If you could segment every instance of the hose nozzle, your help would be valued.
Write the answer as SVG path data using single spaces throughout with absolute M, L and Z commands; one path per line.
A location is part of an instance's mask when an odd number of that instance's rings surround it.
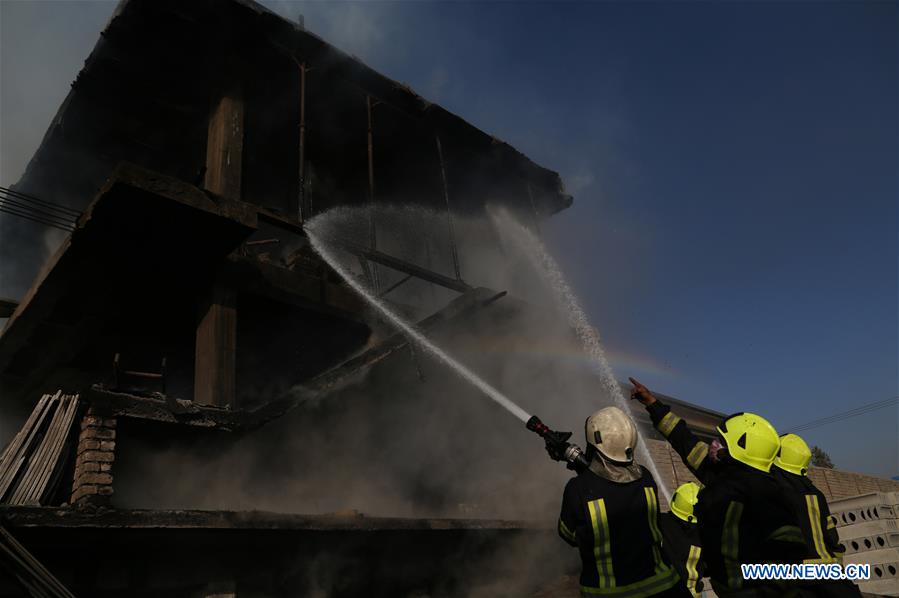
M 552 432 L 536 415 L 532 415 L 526 423 L 526 428 L 538 434 L 539 436 L 544 437 L 548 434 Z
M 526 428 L 534 432 L 544 439 L 547 452 L 554 461 L 566 461 L 569 469 L 579 471 L 589 466 L 589 462 L 580 447 L 567 442 L 573 433 L 554 431 L 547 426 L 534 414 L 526 423 Z

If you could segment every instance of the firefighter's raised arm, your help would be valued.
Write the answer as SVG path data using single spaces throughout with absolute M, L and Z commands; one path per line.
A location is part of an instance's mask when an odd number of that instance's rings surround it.
M 630 381 L 634 387 L 631 393 L 631 398 L 640 402 L 647 410 L 654 426 L 668 441 L 694 475 L 705 485 L 711 475 L 709 464 L 709 445 L 696 437 L 688 428 L 683 420 L 671 411 L 669 406 L 658 400 L 645 385 L 631 377 Z
M 634 388 L 631 393 L 631 399 L 640 401 L 638 402 L 647 407 L 657 401 L 648 388 L 632 377 L 628 378 Z

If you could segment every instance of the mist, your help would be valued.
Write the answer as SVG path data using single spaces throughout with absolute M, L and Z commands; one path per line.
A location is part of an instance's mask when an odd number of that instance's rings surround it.
M 278 420 L 236 439 L 209 436 L 167 441 L 122 433 L 117 456 L 116 501 L 121 506 L 163 508 L 256 509 L 303 513 L 326 513 L 353 509 L 371 516 L 466 517 L 539 520 L 549 527 L 557 515 L 562 488 L 570 472 L 547 457 L 542 442 L 519 421 L 421 348 L 396 354 L 332 394 L 306 403 Z M 453 219 L 462 278 L 469 284 L 509 292 L 508 296 L 428 335 L 430 339 L 515 402 L 553 427 L 575 432 L 574 440 L 582 445 L 582 424 L 589 414 L 614 400 L 583 359 L 583 351 L 553 293 L 527 256 L 513 246 L 502 246 L 495 222 L 485 217 Z M 418 208 L 378 207 L 374 212 L 380 249 L 404 260 L 452 273 L 447 215 Z M 453 293 L 416 280 L 392 290 L 388 301 L 415 322 L 442 306 Z M 370 210 L 341 208 L 319 217 L 313 228 L 354 239 L 367 238 Z M 382 291 L 403 275 L 378 266 Z M 346 269 L 362 279 L 358 261 L 343 253 Z M 393 332 L 380 321 L 371 324 L 383 337 Z

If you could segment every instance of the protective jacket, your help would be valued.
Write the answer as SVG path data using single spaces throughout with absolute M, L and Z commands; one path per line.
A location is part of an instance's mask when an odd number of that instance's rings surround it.
M 754 580 L 744 580 L 741 564 L 784 563 L 800 563 L 805 555 L 805 543 L 792 511 L 786 503 L 780 486 L 773 476 L 733 461 L 715 467 L 715 477 L 700 493 L 698 502 L 694 510 L 700 522 L 700 536 L 713 587 L 720 597 L 749 589 L 774 591 L 776 595 L 788 595 L 785 584 Z
M 671 412 L 669 406 L 657 401 L 647 407 L 654 425 L 681 457 L 684 462 L 704 486 L 694 511 L 699 521 L 700 538 L 708 575 L 718 596 L 800 596 L 794 584 L 786 584 L 764 580 L 744 580 L 740 564 L 800 563 L 805 555 L 805 543 L 792 508 L 784 497 L 781 485 L 772 475 L 731 460 L 714 464 L 708 455 L 709 445 L 692 434 L 682 419 Z
M 697 597 L 701 595 L 702 585 L 701 580 L 705 566 L 702 560 L 701 542 L 697 523 L 689 523 L 678 518 L 669 512 L 660 515 L 660 528 L 663 538 L 663 547 L 666 555 L 680 576 L 692 596 Z
M 715 468 L 709 457 L 709 445 L 692 434 L 683 420 L 671 411 L 670 407 L 656 400 L 656 402 L 646 407 L 654 426 L 667 440 L 690 470 L 703 485 L 707 485 L 712 481 L 716 474 Z
M 627 483 L 617 483 L 601 477 L 589 469 L 585 469 L 569 481 L 565 487 L 558 527 L 559 534 L 567 543 L 578 548 L 582 561 L 582 571 L 580 581 L 582 596 L 606 596 L 618 598 L 638 598 L 661 595 L 670 596 L 689 596 L 685 589 L 679 593 L 680 580 L 678 574 L 664 555 L 662 549 L 662 538 L 659 526 L 659 507 L 656 485 L 650 473 L 641 466 L 642 477 Z
M 807 476 L 793 474 L 777 467 L 772 467 L 772 473 L 784 489 L 784 495 L 792 506 L 806 542 L 805 563 L 839 563 L 845 548 L 840 544 L 835 521 L 830 514 L 828 505 L 823 494 Z M 821 581 L 804 583 L 804 587 L 821 597 L 860 597 L 861 593 L 857 586 L 850 582 L 844 581 Z

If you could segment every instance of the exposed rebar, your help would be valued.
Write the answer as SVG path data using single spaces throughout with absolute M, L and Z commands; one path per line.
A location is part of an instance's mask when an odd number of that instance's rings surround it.
M 305 181 L 305 117 L 306 83 L 306 73 L 307 71 L 306 62 L 299 63 L 300 75 L 300 88 L 299 143 L 299 179 L 298 202 L 298 218 L 301 222 L 311 217 L 311 207 L 306 196 Z
M 462 281 L 458 254 L 455 239 L 454 229 L 448 191 L 448 184 L 446 174 L 442 145 L 439 136 L 435 135 L 437 149 L 443 185 L 443 193 L 447 216 L 448 229 L 455 277 L 458 280 Z
M 368 175 L 369 208 L 370 230 L 370 241 L 369 245 L 372 252 L 377 249 L 377 238 L 375 216 L 375 187 L 373 153 L 373 120 L 372 109 L 374 104 L 370 95 L 366 95 L 367 125 L 367 153 Z M 372 264 L 372 276 L 373 290 L 377 295 L 380 285 L 379 274 L 377 265 Z

